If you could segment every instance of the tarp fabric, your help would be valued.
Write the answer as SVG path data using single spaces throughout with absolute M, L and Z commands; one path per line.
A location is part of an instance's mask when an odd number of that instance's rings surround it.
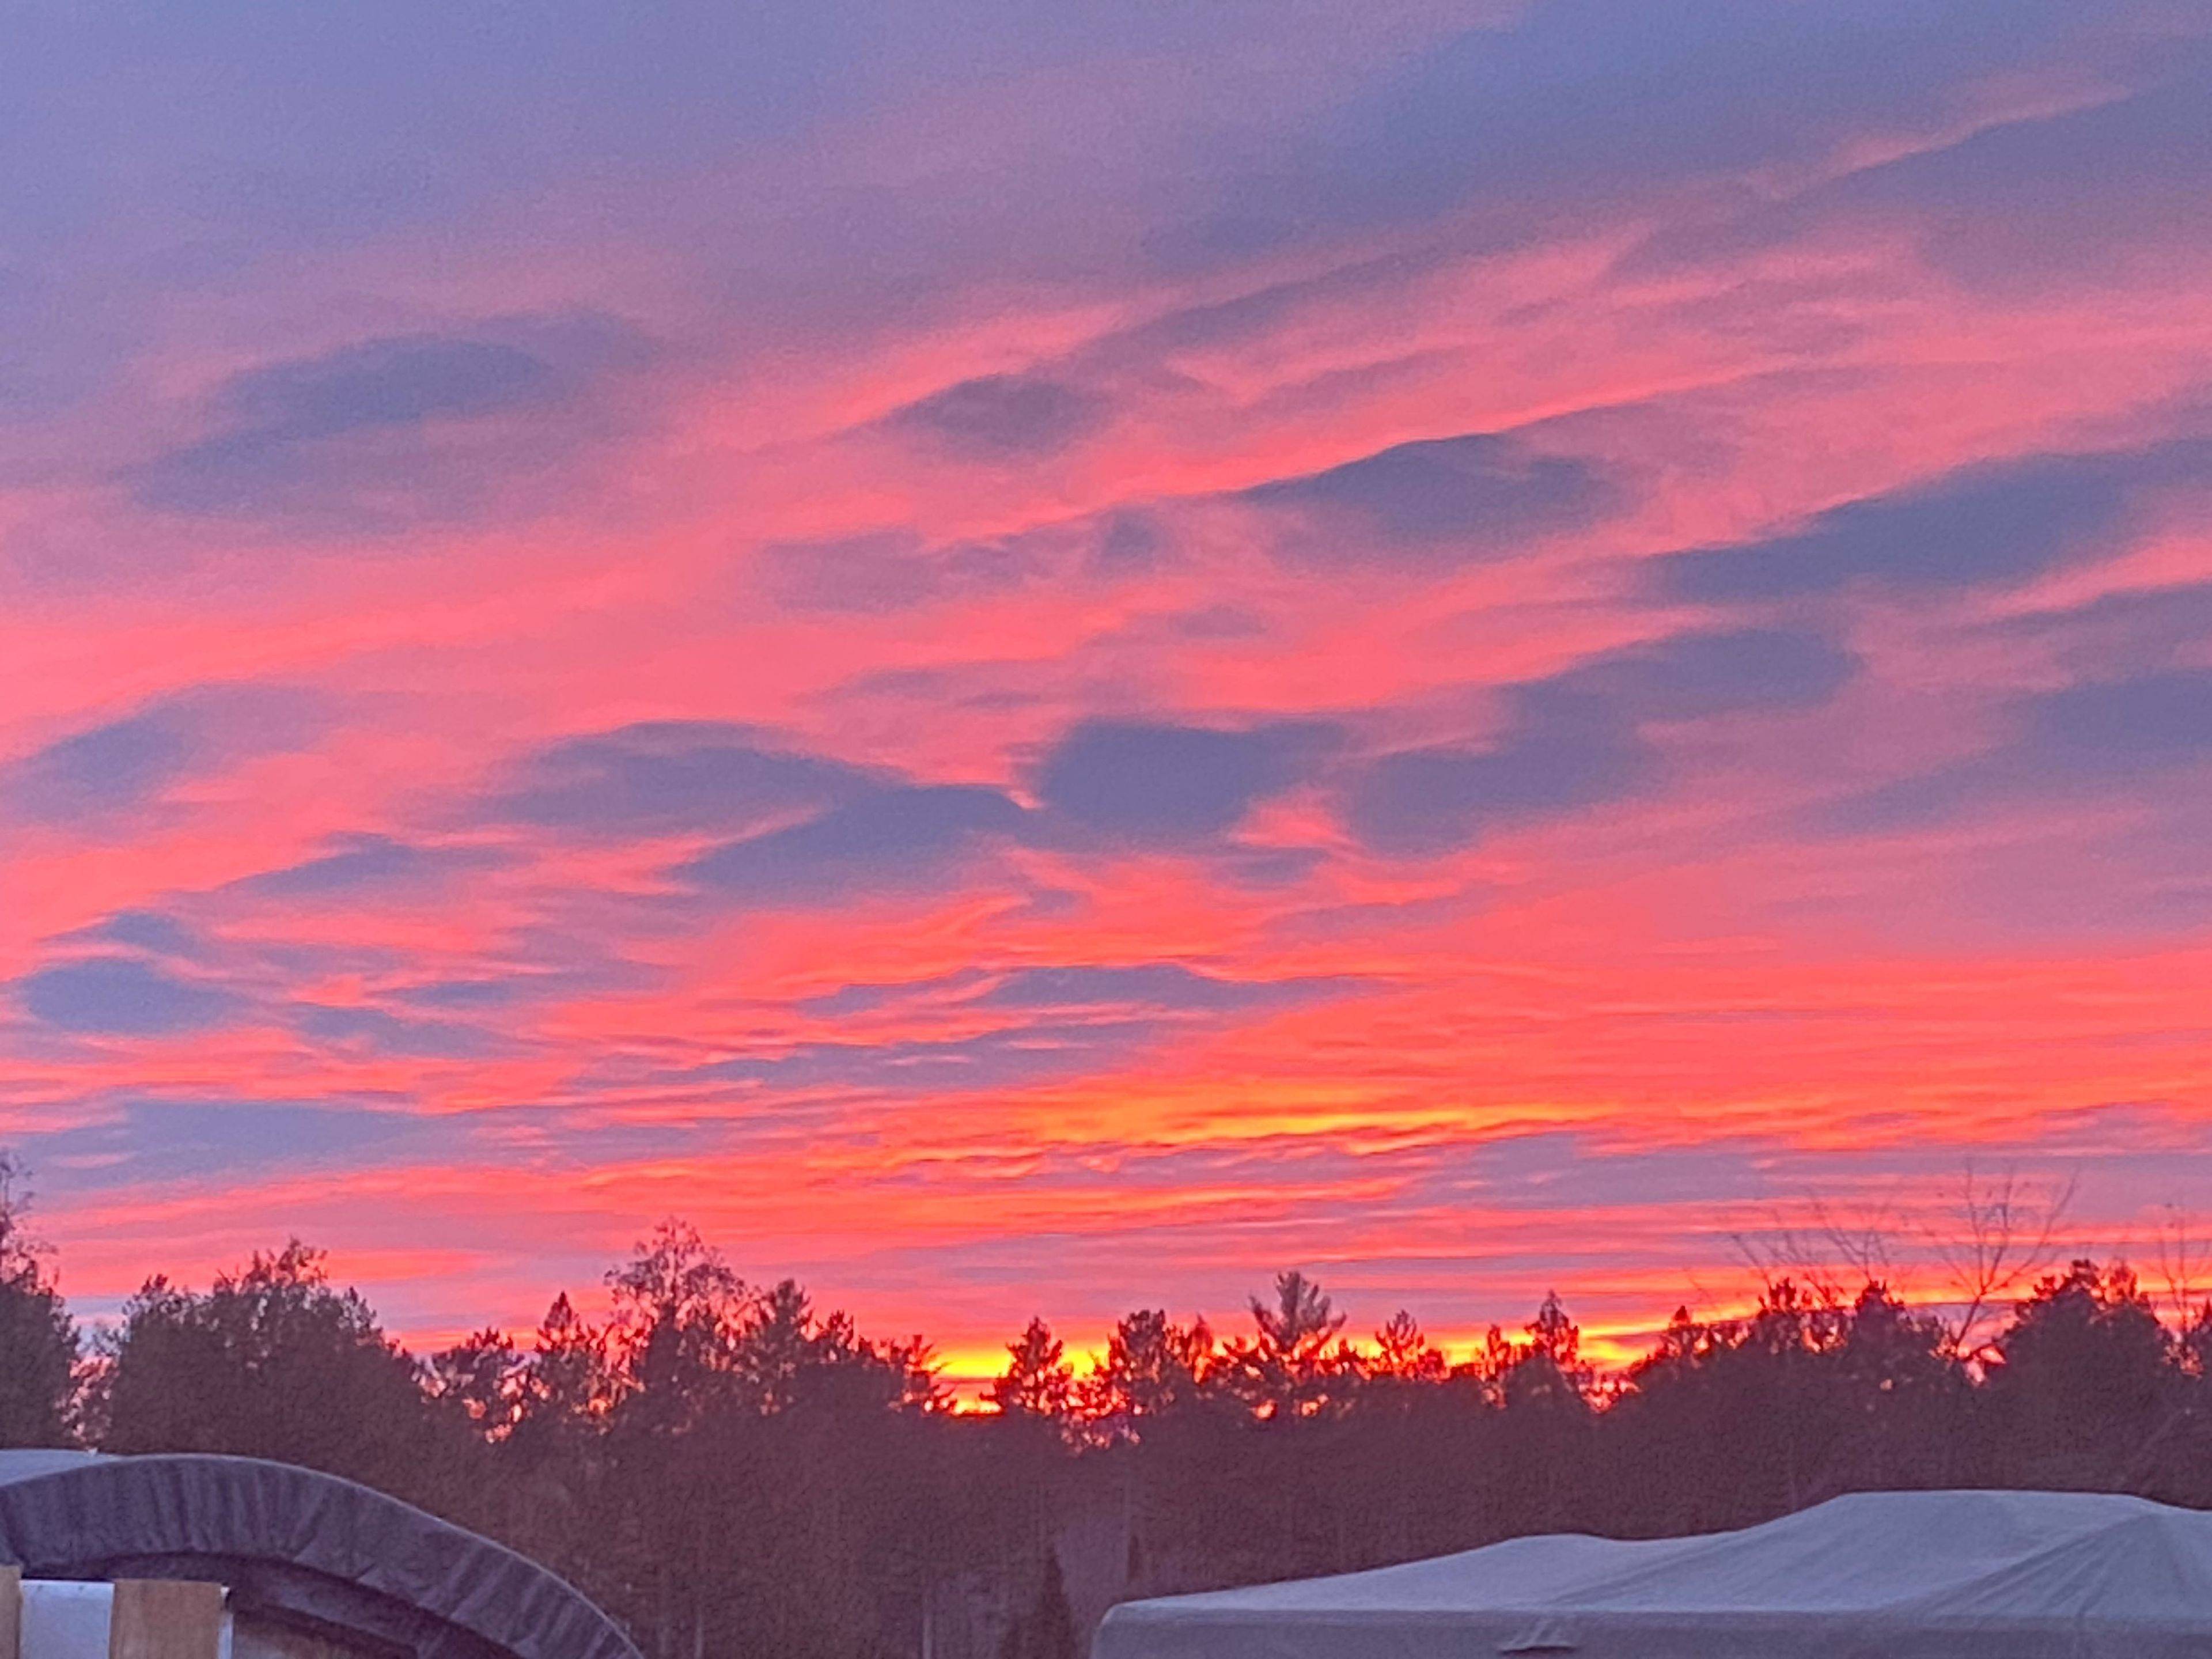
M 1514 1655 L 1606 1659 L 2206 1659 L 2212 1655 L 2212 1515 L 2111 1494 L 1980 1492 L 1857 1493 L 1741 1532 L 1632 1542 L 1572 1535 L 1523 1538 L 1461 1554 L 1364 1572 L 1123 1604 L 1109 1612 L 1095 1642 L 1094 1659 L 1480 1659 Z
M 412 1659 L 639 1659 L 636 1650 L 609 1617 L 555 1574 L 501 1546 L 351 1481 L 288 1465 L 236 1457 L 191 1455 L 111 1457 L 64 1451 L 0 1451 L 0 1561 L 21 1565 L 26 1576 L 58 1578 L 173 1577 L 211 1579 L 230 1585 L 238 1607 L 345 1632 L 360 1648 Z

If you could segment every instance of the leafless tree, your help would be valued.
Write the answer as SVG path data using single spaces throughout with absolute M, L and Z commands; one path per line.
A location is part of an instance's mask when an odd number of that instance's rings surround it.
M 1984 1330 L 2003 1303 L 2025 1290 L 2055 1263 L 2062 1249 L 2060 1236 L 2075 1194 L 2078 1180 L 2070 1175 L 2062 1182 L 2024 1179 L 2013 1169 L 1996 1176 L 1980 1176 L 1970 1163 L 1945 1207 L 1923 1229 L 1930 1255 L 1943 1270 L 1951 1310 L 1948 1322 L 1953 1354 L 1971 1360 L 1981 1353 Z
M 2185 1327 L 2196 1319 L 2208 1301 L 2209 1279 L 2212 1279 L 2212 1241 L 2204 1237 L 2203 1227 L 2191 1213 L 2174 1203 L 2166 1205 L 2154 1234 L 2155 1257 L 2160 1277 L 2165 1282 L 2175 1323 Z
M 1911 1205 L 1898 1187 L 1850 1208 L 1814 1196 L 1759 1233 L 1732 1235 L 1734 1251 L 1769 1292 L 1784 1279 L 1829 1306 L 1841 1305 L 1875 1284 L 1944 1310 L 1951 1352 L 1962 1361 L 1977 1356 L 1990 1319 L 2054 1265 L 2063 1249 L 2060 1237 L 2075 1195 L 2075 1181 L 2027 1179 L 2013 1170 L 1986 1176 L 1969 1163 L 1932 1207 Z M 1917 1287 L 1910 1283 L 1917 1268 L 1936 1282 Z
M 1733 1250 L 1757 1278 L 1763 1291 L 1771 1291 L 1784 1279 L 1826 1304 L 1840 1305 L 1869 1285 L 1893 1285 L 1899 1278 L 1898 1247 L 1904 1232 L 1894 1191 L 1875 1201 L 1848 1210 L 1817 1196 L 1808 1197 L 1791 1222 L 1777 1214 L 1771 1227 L 1758 1234 L 1731 1234 Z

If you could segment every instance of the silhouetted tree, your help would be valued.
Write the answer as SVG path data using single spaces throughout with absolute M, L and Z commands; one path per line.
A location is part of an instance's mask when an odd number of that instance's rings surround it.
M 1071 1536 L 1108 1540 L 1128 1595 L 1363 1567 L 1561 1528 L 1641 1535 L 1738 1527 L 1860 1486 L 1982 1483 L 2117 1488 L 2212 1507 L 2212 1311 L 2177 1278 L 2166 1319 L 2124 1265 L 2082 1262 L 2043 1278 L 1967 1340 L 1958 1312 L 1911 1308 L 1878 1280 L 1766 1271 L 1749 1313 L 1704 1321 L 1680 1309 L 1638 1364 L 1601 1379 L 1563 1303 L 1549 1295 L 1517 1335 L 1495 1329 L 1456 1365 L 1401 1311 L 1357 1347 L 1328 1295 L 1300 1273 L 1283 1273 L 1234 1341 L 1149 1310 L 1127 1315 L 1081 1380 L 1042 1318 L 1012 1342 L 987 1415 L 953 1414 L 926 1344 L 870 1339 L 790 1280 L 753 1288 L 690 1228 L 666 1224 L 609 1274 L 610 1313 L 592 1321 L 560 1297 L 526 1346 L 488 1328 L 416 1363 L 386 1336 L 359 1294 L 331 1285 L 319 1255 L 295 1243 L 197 1293 L 152 1278 L 97 1344 L 83 1420 L 106 1449 L 222 1449 L 285 1458 L 364 1479 L 501 1536 L 570 1574 L 623 1619 L 655 1659 L 907 1659 L 926 1622 L 979 1602 L 1006 1610 L 1002 1659 L 1073 1659 L 1083 1644 L 1060 1571 Z M 0 1160 L 1 1412 L 49 1439 L 67 1432 L 74 1328 L 21 1230 L 12 1164 Z M 2019 1243 L 2002 1188 L 1967 1247 L 1985 1287 L 2035 1258 L 2040 1229 Z
M 729 1383 L 737 1369 L 732 1350 L 751 1311 L 750 1291 L 721 1256 L 686 1223 L 666 1221 L 634 1250 L 631 1259 L 606 1274 L 613 1301 L 612 1346 L 619 1360 L 616 1400 L 618 1426 L 626 1432 L 665 1436 L 678 1431 L 697 1417 Z
M 1263 1420 L 1279 1423 L 1308 1418 L 1345 1403 L 1358 1372 L 1358 1358 L 1340 1335 L 1346 1321 L 1318 1285 L 1296 1269 L 1278 1275 L 1272 1303 L 1253 1297 L 1249 1304 L 1255 1328 L 1252 1336 L 1232 1342 L 1222 1358 L 1223 1383 Z
M 120 1327 L 101 1337 L 97 1384 L 102 1446 L 112 1451 L 210 1451 L 258 1455 L 337 1473 L 412 1498 L 427 1496 L 437 1450 L 414 1363 L 383 1331 L 360 1293 L 331 1285 L 321 1254 L 294 1240 L 275 1255 L 255 1255 L 245 1271 L 219 1276 L 206 1293 L 193 1293 L 157 1275 L 125 1304 Z
M 1071 1410 L 1074 1383 L 1072 1368 L 1065 1358 L 1064 1346 L 1042 1318 L 1032 1318 L 1019 1339 L 1007 1345 L 1009 1361 L 1006 1370 L 993 1382 L 988 1397 L 1002 1413 L 1056 1421 L 1066 1419 Z
M 1566 1409 L 1579 1413 L 1587 1410 L 1593 1372 L 1580 1354 L 1580 1331 L 1555 1294 L 1547 1293 L 1526 1329 L 1526 1340 L 1500 1353 L 1493 1331 L 1490 1350 L 1495 1383 L 1505 1405 Z
M 1446 1356 L 1429 1341 L 1412 1314 L 1401 1309 L 1376 1333 L 1374 1353 L 1365 1363 L 1365 1374 L 1370 1378 L 1399 1384 L 1433 1384 L 1443 1382 L 1450 1369 Z
M 2069 1486 L 2119 1484 L 2134 1490 L 2151 1474 L 2137 1455 L 2155 1442 L 2182 1401 L 2173 1340 L 2130 1270 L 2076 1260 L 2065 1273 L 2044 1278 L 1995 1341 L 1989 1370 L 1987 1423 L 1995 1458 L 2008 1476 L 2030 1485 Z
M 423 1364 L 423 1385 L 426 1396 L 455 1419 L 457 1425 L 487 1442 L 504 1441 L 514 1430 L 523 1411 L 526 1361 L 503 1332 L 489 1328 L 477 1331 L 460 1343 L 432 1354 Z
M 20 1165 L 9 1154 L 0 1153 L 0 1447 L 56 1447 L 70 1443 L 76 1414 L 80 1335 L 54 1281 L 45 1269 L 42 1249 L 26 1231 L 30 1197 Z
M 1842 1490 L 1957 1486 L 1971 1478 L 1970 1415 L 1974 1403 L 1967 1367 L 1958 1359 L 1955 1328 L 1937 1314 L 1911 1311 L 1878 1283 L 1863 1285 L 1842 1322 L 1831 1351 L 1838 1385 L 1828 1406 L 1844 1419 L 1826 1489 Z
M 489 1470 L 459 1512 L 532 1554 L 549 1562 L 611 1601 L 618 1593 L 608 1578 L 617 1559 L 597 1521 L 608 1510 L 604 1428 L 611 1395 L 605 1330 L 582 1319 L 565 1294 L 556 1297 L 534 1334 L 528 1352 L 514 1354 L 506 1390 L 509 1405 L 504 1433 L 495 1425 L 483 1443 L 491 1454 Z
M 998 1647 L 999 1659 L 1079 1659 L 1081 1649 L 1056 1552 L 1048 1548 L 1042 1553 L 1040 1565 L 1035 1574 L 1036 1587 L 1030 1604 L 1016 1607 Z
M 578 1451 L 586 1438 L 596 1433 L 613 1396 L 606 1333 L 579 1317 L 566 1293 L 557 1295 L 535 1333 L 532 1352 L 523 1361 L 516 1389 L 515 1419 L 509 1438 L 526 1462 L 550 1462 Z
M 1107 1352 L 1092 1373 L 1078 1385 L 1078 1404 L 1085 1418 L 1107 1437 L 1136 1437 L 1145 1425 L 1197 1403 L 1213 1382 L 1220 1362 L 1213 1334 L 1202 1318 L 1183 1327 L 1171 1322 L 1164 1310 L 1150 1310 L 1125 1315 L 1109 1335 Z

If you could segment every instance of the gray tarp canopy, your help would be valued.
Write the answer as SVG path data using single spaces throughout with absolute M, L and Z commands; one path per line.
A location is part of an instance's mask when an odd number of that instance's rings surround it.
M 0 1450 L 0 1561 L 19 1565 L 27 1577 L 161 1577 L 207 1578 L 230 1584 L 239 1607 L 331 1632 L 371 1650 L 437 1659 L 639 1659 L 635 1649 L 606 1614 L 556 1576 L 501 1546 L 353 1482 L 295 1467 L 246 1458 L 192 1455 L 106 1457 L 76 1451 Z
M 1095 1643 L 1094 1659 L 1486 1659 L 1493 1655 L 1583 1656 L 1583 1659 L 2191 1659 L 2212 1656 L 2212 1515 L 2121 1496 L 2050 1492 L 1929 1492 L 1856 1494 L 1744 1531 L 1680 1539 L 1622 1542 L 1574 1534 L 1519 1539 L 1469 1553 L 1366 1572 L 1123 1604 L 1109 1613 Z

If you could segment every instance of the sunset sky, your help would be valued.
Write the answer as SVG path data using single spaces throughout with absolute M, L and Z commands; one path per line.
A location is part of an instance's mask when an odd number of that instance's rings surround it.
M 72 1304 L 98 1316 L 157 1269 L 192 1281 L 300 1234 L 413 1341 L 535 1320 L 664 1215 L 690 1217 L 752 1279 L 795 1275 L 876 1332 L 925 1331 L 966 1369 L 1039 1312 L 1084 1349 L 1132 1306 L 1230 1316 L 1279 1267 L 1312 1271 L 1367 1329 L 1404 1304 L 1455 1341 L 1558 1289 L 1587 1324 L 1621 1338 L 1743 1282 L 1733 1237 L 1825 1206 L 1916 1211 L 1971 1165 L 2078 1183 L 2081 1244 L 2141 1252 L 2168 1206 L 2212 1201 L 2212 9 L 2187 0 L 1638 0 L 542 4 L 25 3 L 0 67 L 0 1140 L 27 1164 Z

